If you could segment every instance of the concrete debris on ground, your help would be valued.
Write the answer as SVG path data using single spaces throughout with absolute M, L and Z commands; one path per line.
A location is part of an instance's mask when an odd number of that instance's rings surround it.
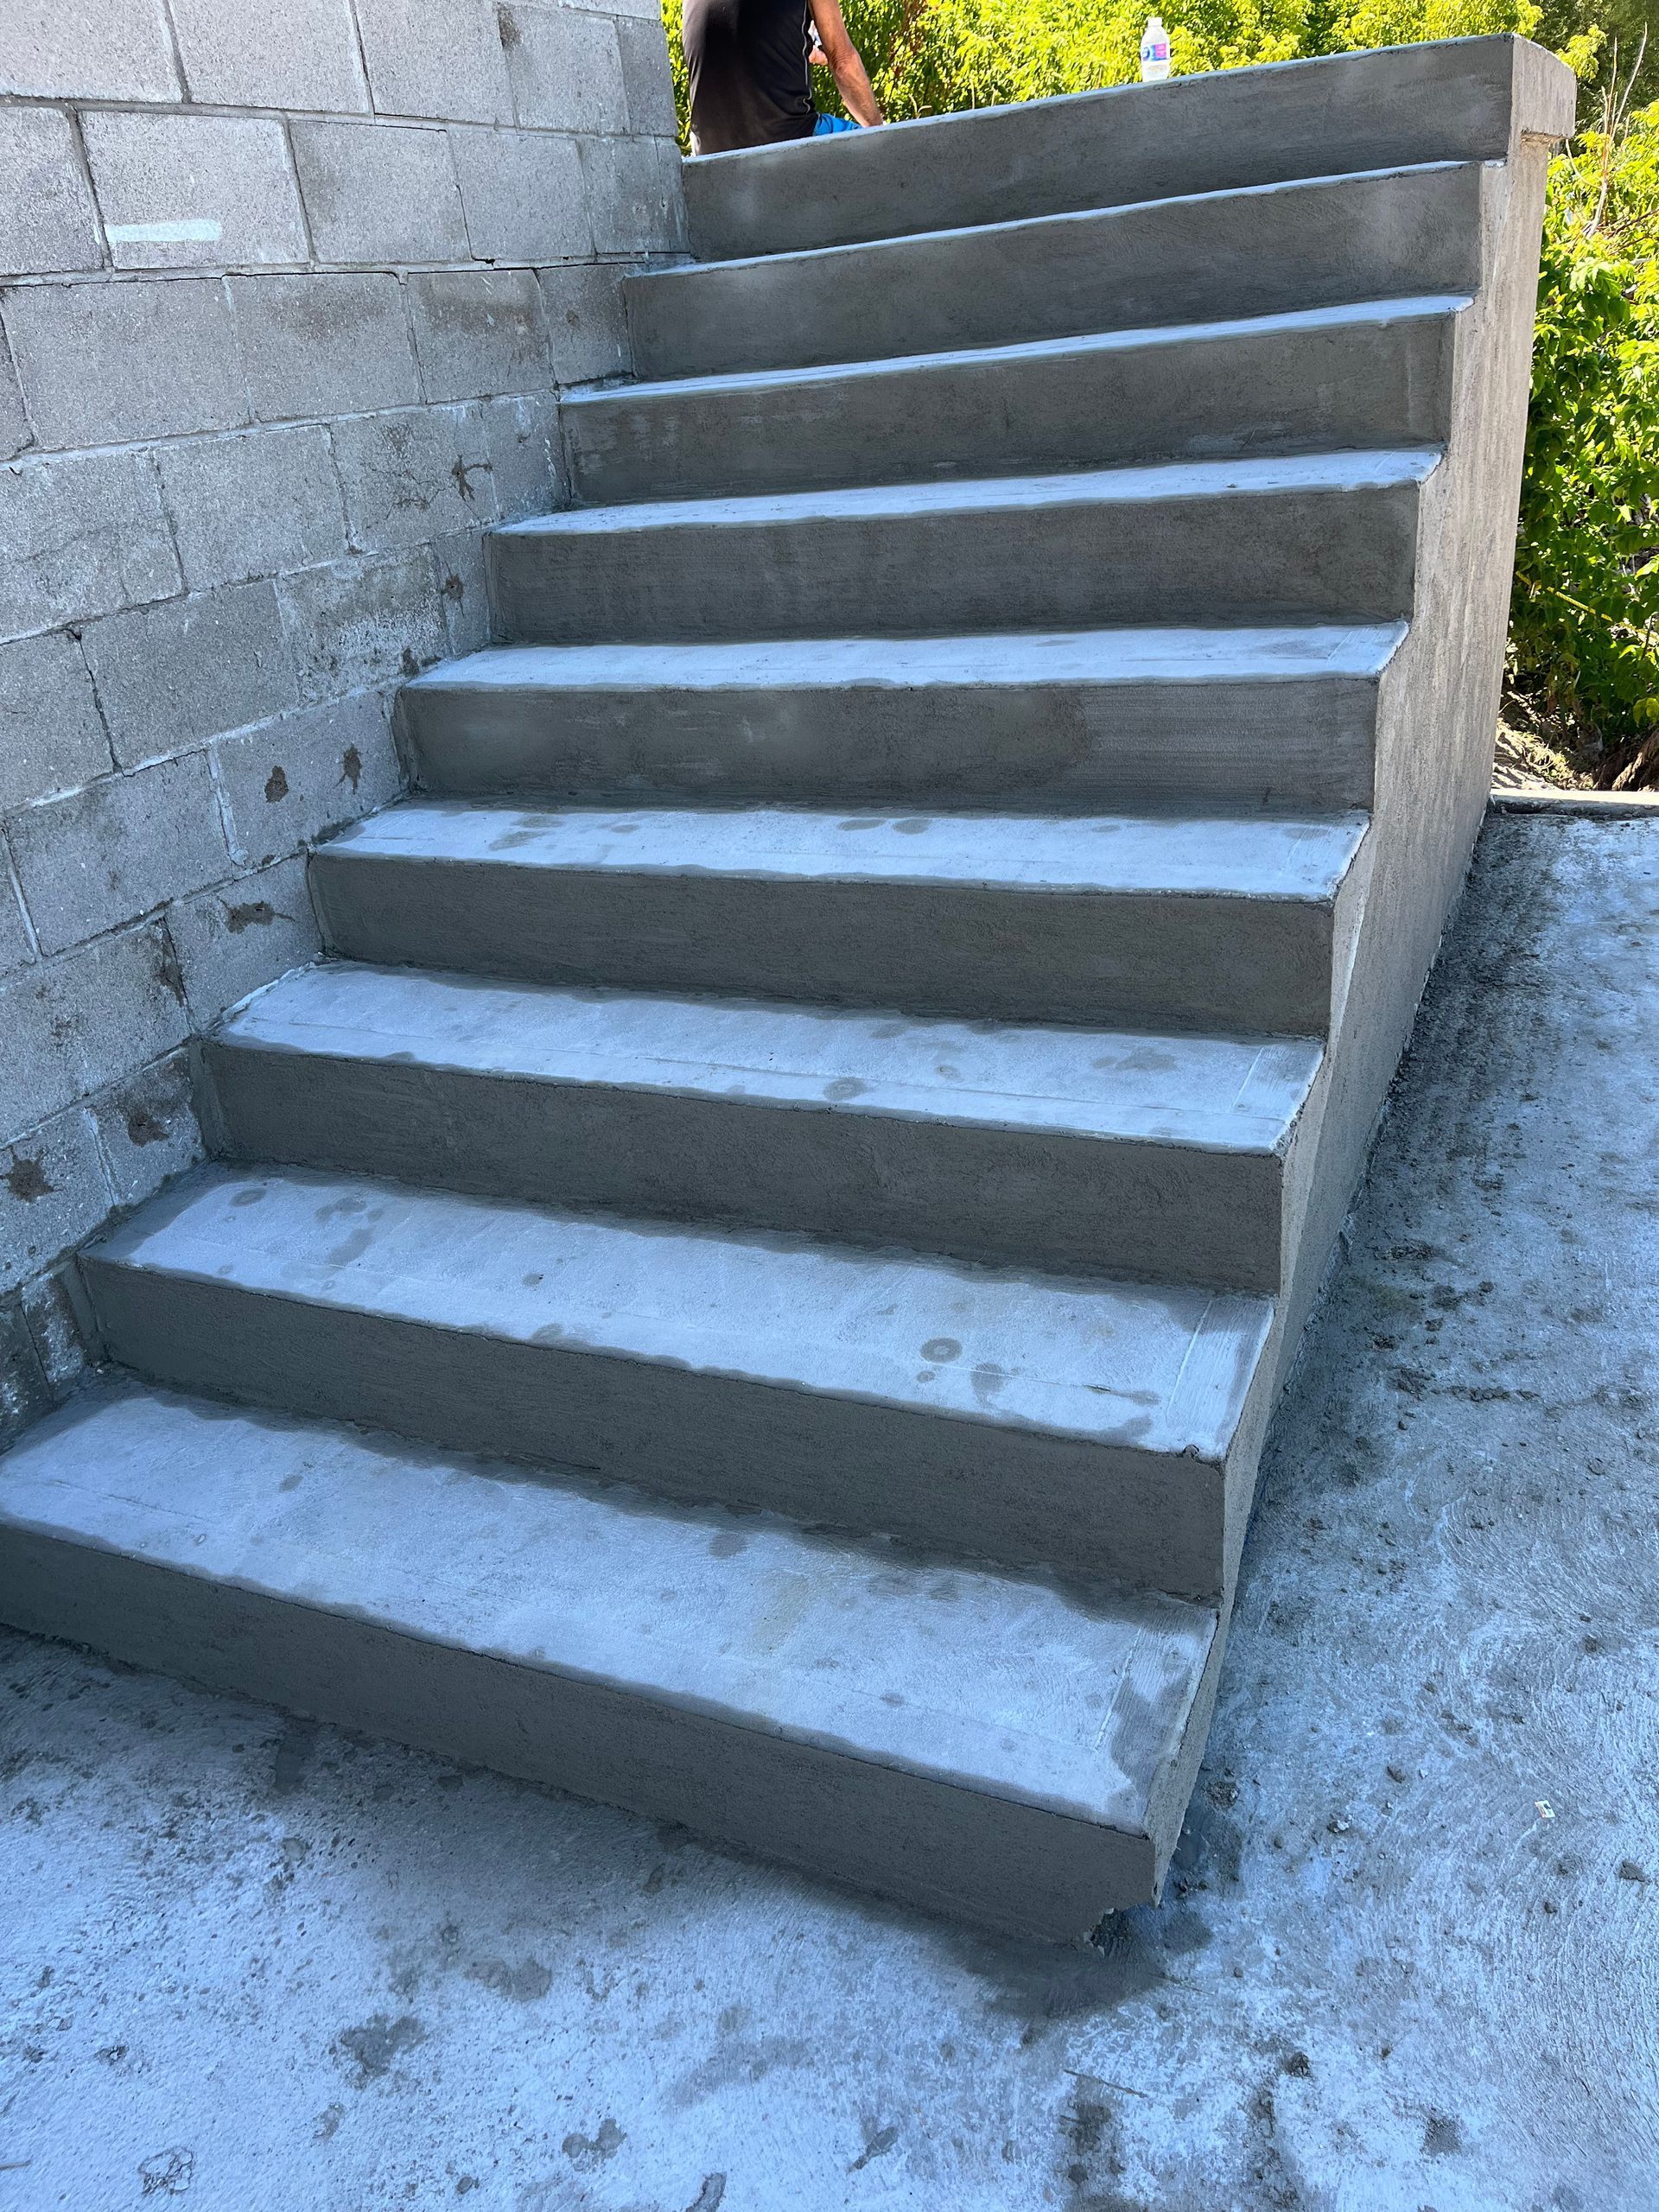
M 1275 1425 L 1207 1764 L 1164 1904 L 1120 1917 L 1088 1951 L 1022 1950 L 807 1884 L 633 1819 L 8 1635 L 1 1641 L 0 2212 L 120 2212 L 186 2201 L 192 2212 L 810 2212 L 835 2206 L 1069 2212 L 1648 2212 L 1659 2199 L 1659 1374 L 1651 1295 L 1658 1262 L 1659 823 L 1495 816 L 1441 958 L 1336 1275 Z

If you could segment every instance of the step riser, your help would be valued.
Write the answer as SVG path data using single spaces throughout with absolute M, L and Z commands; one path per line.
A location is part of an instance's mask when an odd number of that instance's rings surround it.
M 398 1634 L 388 1628 L 84 1546 L 10 1530 L 0 1549 L 0 1618 L 29 1632 L 77 1642 L 124 1662 L 677 1823 L 810 1872 L 1025 1937 L 1059 1941 L 1086 1936 L 1104 1911 L 1154 1901 L 1167 1853 L 1151 1840 L 865 1760 L 855 1759 L 581 1680 Z
M 228 1283 L 157 1274 L 89 1255 L 82 1262 L 109 1356 L 145 1376 L 189 1391 L 389 1429 L 437 1446 L 636 1484 L 662 1497 L 779 1512 L 803 1524 L 887 1533 L 952 1556 L 1112 1580 L 1214 1602 L 1224 1573 L 1225 1469 L 1195 1459 L 761 1383 L 735 1377 L 250 1293 Z
M 1128 201 L 1450 159 L 1500 159 L 1509 148 L 1513 56 L 1505 40 L 1329 56 L 1294 65 L 1223 72 L 954 117 L 945 124 L 906 125 L 858 138 L 800 143 L 693 162 L 683 171 L 691 249 L 701 261 L 783 252 L 959 225 L 988 223 Z
M 845 804 L 1033 805 L 1065 812 L 1167 801 L 1343 810 L 1370 804 L 1376 683 L 1358 678 L 1287 682 L 949 686 L 847 685 L 803 690 L 549 689 L 423 683 L 404 690 L 399 711 L 418 786 L 434 794 L 628 801 L 823 801 Z
M 499 620 L 506 640 L 557 643 L 775 639 L 810 636 L 833 620 L 836 633 L 877 636 L 1162 622 L 1387 621 L 1411 612 L 1418 487 L 1402 484 L 983 507 L 874 516 L 797 517 L 779 522 L 699 520 L 662 528 L 569 531 L 508 529 L 492 537 Z
M 613 392 L 567 403 L 563 415 L 576 499 L 582 504 L 774 491 L 1179 459 L 1440 442 L 1445 435 L 1453 321 L 1448 316 L 1180 340 L 1078 353 L 985 359 L 968 355 L 889 372 L 714 392 Z
M 1481 168 L 1465 167 L 1344 179 L 1062 217 L 1033 224 L 938 232 L 808 257 L 736 263 L 640 276 L 625 283 L 638 376 L 664 378 L 836 363 L 1140 327 L 1240 317 L 1432 293 L 1472 293 L 1478 286 Z
M 424 865 L 323 849 L 314 856 L 312 880 L 327 942 L 346 957 L 575 985 L 692 992 L 995 1019 L 1250 1034 L 1323 1036 L 1330 1020 L 1334 908 L 1312 900 L 1014 891 L 1001 887 L 596 871 L 457 863 Z
M 336 1060 L 218 1041 L 206 1053 L 227 1158 L 346 1170 L 512 1199 L 734 1227 L 807 1232 L 842 1243 L 907 1248 L 973 1262 L 1279 1292 L 1284 1165 L 1276 1156 L 978 1126 L 609 1085 L 541 1082 L 402 1063 Z

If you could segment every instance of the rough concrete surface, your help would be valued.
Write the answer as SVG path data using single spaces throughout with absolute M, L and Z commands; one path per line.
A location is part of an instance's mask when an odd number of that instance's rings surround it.
M 0 2206 L 353 2212 L 470 2200 L 479 2212 L 675 2212 L 898 2205 L 991 2212 L 1332 2207 L 1351 2212 L 1645 2212 L 1659 2197 L 1656 1756 L 1659 1382 L 1649 1303 L 1657 1249 L 1659 826 L 1513 816 L 1490 823 L 1332 1285 L 1274 1428 L 1206 1767 L 1164 1906 L 1123 1916 L 1091 1951 L 1020 1950 L 816 1887 L 619 1815 L 205 1695 L 18 1636 L 4 1639 Z

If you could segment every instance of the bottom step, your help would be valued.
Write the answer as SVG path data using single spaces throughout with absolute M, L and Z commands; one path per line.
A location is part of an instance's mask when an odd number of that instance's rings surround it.
M 681 1823 L 817 1873 L 1020 1935 L 1063 1939 L 1087 1935 L 1107 1910 L 1154 1899 L 1177 1837 L 1207 1727 L 1218 1637 L 1211 1611 L 1162 1596 L 1065 1592 L 1034 1580 L 920 1565 L 882 1542 L 825 1541 L 767 1516 L 666 1506 L 625 1488 L 556 1485 L 496 1463 L 443 1457 L 375 1434 L 226 1408 L 118 1382 L 86 1394 L 0 1459 L 0 1618 L 139 1663 Z

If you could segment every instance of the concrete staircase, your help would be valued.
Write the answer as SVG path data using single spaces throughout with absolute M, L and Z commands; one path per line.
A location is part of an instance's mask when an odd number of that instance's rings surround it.
M 691 164 L 686 182 L 698 263 L 629 281 L 639 382 L 571 395 L 563 410 L 575 505 L 495 537 L 500 646 L 418 678 L 403 701 L 416 796 L 319 850 L 314 889 L 335 957 L 255 997 L 207 1046 L 205 1098 L 219 1155 L 83 1260 L 117 1381 L 25 1440 L 0 1471 L 0 1611 L 15 1622 L 675 1820 L 834 1877 L 1021 1933 L 1071 1937 L 1160 1890 L 1202 1751 L 1265 1425 L 1357 1176 L 1484 803 L 1513 535 L 1545 153 L 1572 119 L 1571 78 L 1525 43 L 1481 39 L 1114 92 Z

